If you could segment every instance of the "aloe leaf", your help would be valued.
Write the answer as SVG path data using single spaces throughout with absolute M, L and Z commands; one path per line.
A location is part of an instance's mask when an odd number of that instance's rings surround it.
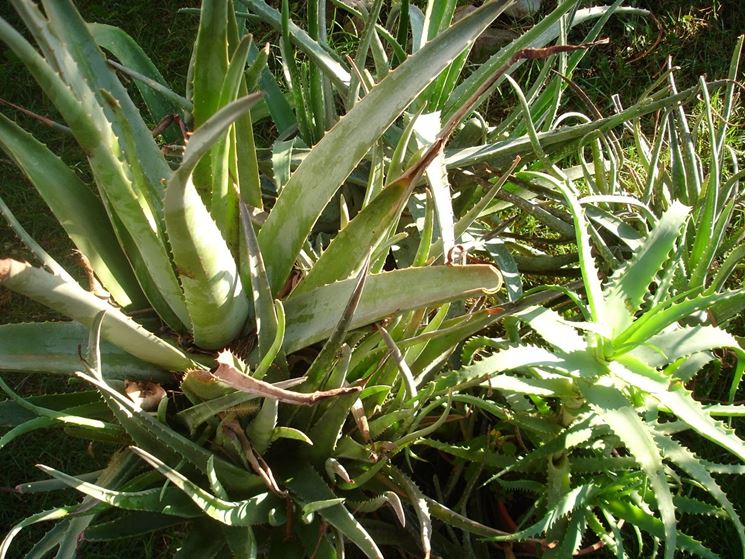
M 255 417 L 246 428 L 246 433 L 249 437 L 254 448 L 259 454 L 265 453 L 271 444 L 273 433 L 277 423 L 278 413 L 278 400 L 270 398 L 264 398 L 262 405 Z
M 288 0 L 282 0 L 281 9 L 281 34 L 280 47 L 282 58 L 282 65 L 286 81 L 294 102 L 295 113 L 300 137 L 309 145 L 314 144 L 318 139 L 313 120 L 312 108 L 307 88 L 299 67 L 292 44 L 289 28 L 291 23 L 289 4 Z
M 524 529 L 509 535 L 492 537 L 493 541 L 518 541 L 541 535 L 551 529 L 557 522 L 567 517 L 573 512 L 577 510 L 582 510 L 589 507 L 592 502 L 601 491 L 598 487 L 590 483 L 578 486 L 572 489 L 560 498 L 544 517 L 532 525 Z
M 244 527 L 234 528 L 236 527 L 223 526 L 223 531 L 224 537 L 232 554 L 235 559 L 256 559 L 258 556 L 257 541 L 253 530 L 249 527 Z
M 32 136 L 0 114 L 0 145 L 27 175 L 75 245 L 88 259 L 93 269 L 105 287 L 121 306 L 143 307 L 146 301 L 110 226 L 103 206 L 70 168 Z
M 266 523 L 270 509 L 278 505 L 279 501 L 269 493 L 263 493 L 245 500 L 236 502 L 227 501 L 217 498 L 190 481 L 177 471 L 165 464 L 153 455 L 142 449 L 135 447 L 129 447 L 132 451 L 146 461 L 189 497 L 200 510 L 211 518 L 229 526 L 248 526 Z
M 97 387 L 114 415 L 137 444 L 174 459 L 182 458 L 193 464 L 201 471 L 207 473 L 209 457 L 214 456 L 190 439 L 171 429 L 152 416 L 136 407 L 133 402 L 113 389 L 104 381 L 79 372 L 78 376 Z M 259 478 L 220 458 L 216 458 L 213 463 L 221 479 L 229 488 L 255 489 L 262 484 Z
M 45 394 L 37 396 L 25 396 L 24 401 L 29 404 L 51 410 L 59 411 L 71 408 L 91 410 L 95 409 L 98 398 L 96 391 L 78 391 L 80 392 L 67 393 Z M 29 406 L 22 406 L 10 399 L 0 401 L 0 427 L 12 428 L 38 416 Z M 92 412 L 98 415 L 99 409 Z
M 275 441 L 279 439 L 286 439 L 298 441 L 311 446 L 314 442 L 301 430 L 290 427 L 284 427 L 280 426 L 275 428 L 272 435 L 272 441 Z
M 126 510 L 155 512 L 185 518 L 197 518 L 200 514 L 199 510 L 175 488 L 157 488 L 134 492 L 112 490 L 80 479 L 44 465 L 37 465 L 38 468 L 48 475 L 85 494 L 111 506 Z
M 220 94 L 227 70 L 229 57 L 227 27 L 228 29 L 228 0 L 209 0 L 204 2 L 200 10 L 199 26 L 191 60 L 191 96 L 195 129 L 203 124 L 219 110 Z M 197 165 L 194 171 L 194 182 L 199 192 L 205 196 L 205 202 L 211 199 L 212 176 L 210 159 L 206 158 Z
M 57 422 L 70 425 L 75 425 L 92 429 L 117 433 L 119 429 L 117 425 L 105 422 L 90 416 L 92 412 L 98 411 L 96 405 L 79 406 L 59 411 L 45 408 L 34 404 L 19 396 L 0 378 L 0 389 L 19 406 L 37 415 L 39 419 L 49 419 L 53 422 L 47 425 L 42 422 L 27 421 L 17 427 L 9 433 L 17 432 L 12 438 L 24 431 L 27 432 L 34 429 L 50 426 Z M 3 446 L 10 441 L 5 439 L 10 435 L 2 436 Z M 85 413 L 85 416 L 75 415 L 79 413 Z
M 598 273 L 592 253 L 592 247 L 590 242 L 589 227 L 584 211 L 581 207 L 570 183 L 555 179 L 548 175 L 540 174 L 543 178 L 553 184 L 556 188 L 564 196 L 574 221 L 574 228 L 579 251 L 579 260 L 589 307 L 592 315 L 593 321 L 606 330 L 609 326 L 606 320 L 607 311 Z
M 25 295 L 85 325 L 91 325 L 96 314 L 102 311 L 106 311 L 102 332 L 103 337 L 134 356 L 145 361 L 170 370 L 184 370 L 194 366 L 194 362 L 181 351 L 150 333 L 118 310 L 75 284 L 71 284 L 45 271 L 17 261 L 7 259 L 0 261 L 0 284 Z
M 443 153 L 439 152 L 432 162 L 424 171 L 431 190 L 436 212 L 444 253 L 447 260 L 455 242 L 455 235 L 453 225 L 454 217 L 450 189 L 447 178 L 447 172 Z M 414 124 L 414 133 L 420 144 L 427 146 L 435 142 L 441 127 L 440 113 L 419 114 L 416 118 Z
M 115 519 L 90 525 L 85 531 L 85 541 L 108 541 L 121 539 L 142 537 L 152 532 L 176 527 L 184 522 L 181 518 L 145 511 L 133 511 L 122 514 Z
M 170 88 L 160 72 L 148 56 L 132 37 L 119 27 L 97 23 L 87 23 L 88 28 L 93 38 L 100 47 L 110 52 L 126 67 L 133 70 L 166 88 L 170 90 Z M 191 103 L 177 95 L 166 95 L 160 90 L 151 87 L 142 80 L 136 79 L 135 83 L 154 121 L 158 122 L 163 117 L 170 114 L 178 114 L 184 109 L 191 111 Z M 166 137 L 170 140 L 176 140 L 176 134 L 167 134 Z
M 234 339 L 242 329 L 250 310 L 237 270 L 234 258 L 220 232 L 200 197 L 191 178 L 195 165 L 232 123 L 258 100 L 259 94 L 253 94 L 238 100 L 223 108 L 199 128 L 190 140 L 181 165 L 169 181 L 165 196 L 165 220 L 175 263 L 180 275 L 196 343 L 203 347 L 211 349 L 219 348 Z
M 343 92 L 348 88 L 351 78 L 350 73 L 325 49 L 316 41 L 311 38 L 306 32 L 290 21 L 288 28 L 290 39 L 300 48 L 317 67 L 321 68 L 337 89 Z M 273 27 L 277 31 L 281 31 L 282 23 L 281 13 L 267 4 L 264 0 L 238 0 L 248 7 L 266 23 Z
M 44 479 L 44 480 L 22 483 L 15 486 L 15 490 L 21 494 L 25 494 L 42 493 L 63 490 L 68 488 L 67 484 L 55 479 Z M 95 482 L 101 474 L 103 470 L 98 470 L 96 471 L 80 474 L 76 477 L 84 481 Z
M 587 344 L 584 339 L 570 322 L 565 320 L 555 311 L 541 307 L 533 307 L 520 312 L 514 315 L 519 319 L 527 323 L 545 340 L 550 344 L 564 353 L 576 351 L 583 351 L 587 349 Z
M 585 386 L 582 391 L 588 402 L 595 411 L 621 439 L 624 445 L 634 457 L 648 478 L 653 490 L 664 528 L 665 550 L 665 559 L 673 559 L 676 546 L 677 537 L 675 511 L 660 452 L 650 432 L 650 428 L 639 418 L 636 412 L 620 391 L 611 386 L 604 386 L 598 383 L 592 386 Z
M 694 86 L 676 94 L 649 100 L 647 99 L 611 116 L 584 124 L 560 127 L 547 132 L 538 132 L 537 136 L 543 150 L 548 155 L 565 149 L 570 145 L 596 131 L 605 131 L 645 115 L 689 100 L 699 92 L 699 86 Z M 467 148 L 445 150 L 447 168 L 463 168 L 487 161 L 494 166 L 506 165 L 519 155 L 528 161 L 533 151 L 530 138 L 526 135 L 516 138 L 512 138 L 483 145 L 478 145 Z M 713 82 L 706 85 L 711 90 L 722 86 L 722 82 Z
M 740 290 L 718 294 L 706 295 L 701 295 L 693 298 L 670 304 L 660 304 L 646 312 L 627 328 L 613 339 L 613 350 L 612 355 L 624 353 L 637 346 L 642 345 L 653 336 L 661 332 L 667 327 L 702 309 L 707 309 L 717 304 L 728 302 L 740 304 L 745 300 L 745 291 Z
M 256 379 L 262 379 L 273 364 L 276 366 L 276 360 L 281 354 L 281 350 L 284 339 L 286 324 L 284 308 L 280 300 L 276 300 L 274 307 L 274 313 L 276 316 L 275 335 L 271 345 L 267 348 L 266 352 L 262 357 L 253 374 Z M 284 360 L 284 356 L 279 357 Z
M 230 176 L 237 168 L 237 156 L 235 139 L 238 131 L 233 127 L 226 137 L 211 148 L 211 201 L 209 205 L 210 213 L 232 252 L 237 255 L 238 237 L 238 192 L 233 186 L 234 177 Z M 216 109 L 222 108 L 235 100 L 243 88 L 243 76 L 249 49 L 252 43 L 252 37 L 248 35 L 241 39 L 230 60 L 220 92 Z M 240 118 L 244 118 L 251 113 L 245 112 Z
M 666 541 L 665 549 L 666 555 L 674 553 L 675 549 L 666 536 L 666 528 L 663 522 L 634 505 L 617 499 L 608 499 L 604 504 L 605 508 L 616 517 L 632 524 L 640 528 L 651 535 L 660 538 L 665 537 Z M 675 543 L 679 549 L 706 559 L 720 559 L 719 555 L 713 552 L 686 534 L 678 532 L 676 536 Z
M 200 403 L 178 412 L 177 416 L 188 426 L 191 433 L 194 433 L 197 427 L 212 417 L 220 413 L 233 409 L 240 409 L 247 412 L 252 411 L 257 411 L 259 408 L 258 404 L 252 404 L 248 405 L 251 401 L 259 398 L 260 395 L 237 391 L 215 398 Z
M 355 216 L 346 227 L 338 233 L 306 276 L 290 294 L 291 299 L 318 287 L 349 278 L 357 273 L 365 260 L 366 253 L 358 247 L 370 247 L 374 250 L 379 244 L 395 219 L 401 212 L 411 190 L 409 185 L 397 182 L 388 186 Z
M 157 312 L 176 331 L 182 330 L 188 319 L 182 293 L 175 275 L 151 204 L 159 203 L 160 199 L 135 190 L 118 155 L 118 143 L 100 106 L 84 90 L 74 93 L 62 79 L 22 36 L 0 18 L 0 36 L 23 62 L 71 127 L 76 139 L 88 155 L 90 165 L 116 233 L 128 256 L 142 289 Z
M 17 438 L 39 429 L 45 429 L 55 425 L 55 420 L 50 417 L 36 417 L 15 426 L 0 437 L 0 450 Z
M 141 117 L 140 112 L 130 98 L 126 90 L 109 67 L 102 53 L 98 48 L 86 25 L 69 0 L 57 1 L 43 1 L 51 30 L 65 43 L 66 49 L 94 91 L 105 90 L 114 96 L 122 107 L 122 121 L 118 122 L 117 118 L 113 118 L 114 130 L 118 133 L 124 120 L 131 129 L 136 141 L 135 145 L 136 153 L 127 154 L 128 159 L 139 161 L 151 185 L 159 185 L 161 180 L 169 175 L 170 171 L 164 158 Z
M 253 129 L 253 118 L 252 114 L 258 107 L 251 112 L 247 113 L 238 120 L 235 128 L 235 142 L 236 164 L 239 186 L 239 199 L 259 210 L 263 209 L 260 174 L 258 164 L 257 153 Z M 267 60 L 269 56 L 269 44 L 267 43 L 257 54 L 245 74 L 244 84 L 240 88 L 239 95 L 243 96 L 256 90 L 258 81 L 266 70 Z M 252 42 L 249 46 L 249 59 L 256 48 Z M 267 103 L 272 102 L 270 93 L 265 91 L 265 99 Z
M 420 538 L 423 555 L 426 558 L 430 558 L 431 552 L 432 524 L 428 504 L 425 496 L 417 484 L 402 472 L 396 468 L 390 467 L 394 479 L 407 495 L 409 502 L 413 507 L 420 525 Z
M 78 555 L 77 551 L 82 535 L 94 518 L 93 509 L 97 508 L 98 502 L 90 497 L 86 497 L 82 501 L 77 510 L 75 515 L 66 522 L 66 528 L 59 541 L 59 548 L 56 555 L 56 559 L 75 559 Z M 107 466 L 97 478 L 97 483 L 106 486 L 118 486 L 132 474 L 133 466 L 132 457 L 125 453 L 117 453 L 112 458 Z
M 73 505 L 53 509 L 41 512 L 28 517 L 15 525 L 10 529 L 0 544 L 0 559 L 5 559 L 8 555 L 9 548 L 14 538 L 22 529 L 37 523 L 52 520 L 58 520 L 66 517 L 72 513 L 77 509 L 78 505 Z
M 320 515 L 360 549 L 369 559 L 382 559 L 383 555 L 373 539 L 364 528 L 346 508 L 338 504 L 319 511 Z M 298 498 L 304 504 L 320 501 L 325 501 L 336 498 L 335 494 L 331 491 L 317 472 L 308 466 L 301 466 L 297 471 L 293 478 L 288 481 L 288 487 Z
M 314 423 L 308 434 L 312 442 L 311 446 L 304 448 L 305 453 L 316 463 L 324 461 L 327 457 L 332 455 L 345 423 L 349 416 L 351 408 L 359 398 L 359 393 L 350 393 L 339 397 L 334 400 L 332 405 L 327 408 Z
M 491 468 L 504 468 L 514 463 L 514 457 L 488 452 L 481 448 L 477 449 L 470 446 L 459 446 L 448 444 L 432 439 L 423 438 L 415 442 L 415 444 L 433 448 L 457 458 L 472 462 L 480 463 Z
M 457 387 L 462 389 L 468 386 L 492 382 L 493 377 L 505 379 L 496 381 L 516 389 L 521 386 L 534 385 L 533 390 L 542 385 L 544 391 L 556 392 L 568 396 L 572 391 L 571 385 L 564 379 L 519 379 L 505 375 L 497 375 L 498 372 L 533 367 L 541 367 L 555 370 L 568 374 L 595 376 L 606 370 L 602 364 L 583 352 L 577 352 L 573 354 L 558 355 L 538 346 L 524 344 L 500 351 L 474 364 L 438 378 L 435 384 L 437 392 Z
M 228 68 L 227 35 L 227 0 L 209 0 L 203 3 L 200 13 L 200 22 L 194 49 L 193 94 L 195 127 L 199 127 L 209 119 L 219 108 L 220 92 Z
M 745 462 L 745 443 L 736 435 L 726 431 L 725 426 L 712 418 L 700 404 L 693 399 L 692 395 L 680 387 L 679 389 L 656 392 L 652 396 L 699 434 L 730 452 Z
M 370 259 L 368 255 L 355 281 L 354 288 L 332 333 L 328 338 L 321 351 L 311 365 L 306 373 L 306 381 L 304 385 L 305 390 L 312 391 L 319 389 L 325 385 L 330 375 L 329 371 L 339 353 L 344 347 L 344 339 L 359 305 L 362 294 L 366 284 L 370 266 Z
M 355 66 L 360 69 L 365 68 L 367 58 L 376 29 L 376 23 L 378 19 L 382 5 L 382 0 L 375 0 L 366 10 L 367 12 L 363 18 L 364 26 L 360 40 L 355 54 L 354 61 Z M 351 108 L 356 101 L 359 93 L 360 84 L 358 76 L 353 72 L 348 92 L 346 104 L 347 108 Z
M 448 266 L 406 269 L 371 275 L 368 279 L 359 304 L 350 325 L 352 329 L 377 321 L 391 314 L 496 290 L 501 286 L 501 279 L 497 271 L 488 266 L 473 265 L 464 267 Z M 284 346 L 288 353 L 328 337 L 333 331 L 354 288 L 355 280 L 350 279 L 321 287 L 289 300 L 286 305 L 287 323 Z
M 718 245 L 715 233 L 717 220 L 720 207 L 721 172 L 720 168 L 721 158 L 717 150 L 718 143 L 714 127 L 710 95 L 706 87 L 706 82 L 703 76 L 698 79 L 702 86 L 701 90 L 704 103 L 703 113 L 706 125 L 710 147 L 712 154 L 709 160 L 709 166 L 707 179 L 704 185 L 703 200 L 699 207 L 695 220 L 696 225 L 693 242 L 690 248 L 689 265 L 691 272 L 690 287 L 703 287 Z
M 725 511 L 737 530 L 742 549 L 745 550 L 745 528 L 734 506 L 710 472 L 706 464 L 698 458 L 695 454 L 673 439 L 659 434 L 654 434 L 656 442 L 666 457 L 674 463 L 704 487 L 708 493 L 712 495 Z
M 322 211 L 341 184 L 370 149 L 375 140 L 388 128 L 425 85 L 461 51 L 463 47 L 474 40 L 502 9 L 494 4 L 487 4 L 443 33 L 402 64 L 382 81 L 327 133 L 306 157 L 287 183 L 259 234 L 259 239 L 273 293 L 281 289 L 304 242 Z M 334 160 L 335 164 L 329 168 L 329 160 Z
M 607 316 L 614 332 L 619 332 L 631 324 L 634 314 L 639 308 L 648 290 L 649 285 L 654 279 L 673 248 L 690 209 L 676 201 L 663 216 L 644 242 L 635 252 L 632 259 L 614 272 L 604 288 L 605 301 L 608 309 Z
M 550 13 L 542 18 L 540 22 L 495 54 L 455 88 L 447 100 L 443 112 L 446 118 L 456 112 L 471 95 L 485 82 L 495 69 L 500 67 L 518 51 L 527 47 L 543 47 L 559 36 L 560 32 L 560 19 L 576 6 L 573 0 L 564 0 Z M 578 10 L 574 13 L 571 23 L 572 27 L 590 20 L 602 17 L 609 8 L 605 6 L 601 7 Z M 487 91 L 482 98 L 487 98 Z
M 461 217 L 454 223 L 454 236 L 457 241 L 465 233 L 487 208 L 494 198 L 510 177 L 517 167 L 520 162 L 520 157 L 516 157 L 509 167 L 479 200 Z M 443 250 L 442 245 L 442 239 L 438 239 L 433 245 L 430 252 L 433 256 L 442 254 Z M 485 246 L 489 247 L 489 241 L 487 241 Z
M 51 272 L 69 282 L 75 281 L 69 273 L 40 246 L 23 227 L 15 217 L 10 209 L 0 196 L 0 213 L 6 222 L 18 239 L 40 264 L 45 267 Z
M 248 273 L 252 295 L 253 307 L 260 353 L 262 358 L 268 355 L 278 335 L 277 326 L 278 318 L 270 287 L 267 279 L 262 256 L 247 206 L 241 201 L 240 208 L 241 223 L 248 265 Z M 256 378 L 263 378 L 262 374 Z M 263 368 L 265 373 L 268 368 Z
M 652 367 L 660 367 L 684 357 L 703 351 L 724 347 L 728 347 L 740 352 L 740 346 L 735 338 L 727 332 L 714 326 L 688 326 L 669 331 L 664 331 L 651 337 L 641 345 L 635 347 L 629 354 Z

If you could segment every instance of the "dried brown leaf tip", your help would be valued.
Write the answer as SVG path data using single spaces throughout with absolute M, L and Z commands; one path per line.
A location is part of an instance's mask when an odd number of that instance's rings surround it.
M 124 384 L 125 392 L 130 399 L 142 410 L 148 412 L 157 410 L 159 404 L 162 399 L 166 397 L 166 393 L 160 384 L 148 381 L 135 381 L 125 380 Z
M 604 38 L 597 41 L 575 45 L 557 45 L 540 48 L 526 48 L 522 49 L 515 54 L 512 59 L 513 62 L 523 59 L 531 60 L 542 59 L 555 54 L 570 52 L 591 48 L 595 46 L 609 44 L 609 38 Z
M 294 392 L 254 378 L 243 373 L 233 366 L 233 360 L 229 352 L 221 352 L 217 358 L 218 366 L 213 375 L 221 381 L 236 389 L 268 398 L 276 399 L 281 402 L 296 405 L 314 405 L 326 399 L 361 391 L 361 386 L 352 386 L 323 391 L 319 391 L 308 393 Z

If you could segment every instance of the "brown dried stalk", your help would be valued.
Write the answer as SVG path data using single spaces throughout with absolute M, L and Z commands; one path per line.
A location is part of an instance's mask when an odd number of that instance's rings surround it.
M 357 386 L 351 386 L 309 393 L 301 393 L 287 390 L 276 385 L 253 378 L 241 372 L 232 366 L 229 352 L 222 352 L 217 356 L 218 367 L 213 374 L 214 377 L 238 390 L 278 400 L 280 402 L 296 405 L 311 406 L 330 398 L 361 391 L 363 387 Z

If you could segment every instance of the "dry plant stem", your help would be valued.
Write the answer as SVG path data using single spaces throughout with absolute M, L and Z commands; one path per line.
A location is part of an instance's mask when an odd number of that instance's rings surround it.
M 310 393 L 300 393 L 280 388 L 276 385 L 259 380 L 242 373 L 228 363 L 229 353 L 224 352 L 217 356 L 218 367 L 212 375 L 232 387 L 242 391 L 278 400 L 279 402 L 296 405 L 311 406 L 329 398 L 351 393 L 359 392 L 363 389 L 359 386 L 352 386 L 323 391 L 318 391 Z
M 34 112 L 21 106 L 0 98 L 0 105 L 6 105 L 32 118 L 37 120 L 47 126 L 65 133 L 66 134 L 72 134 L 71 129 L 68 127 L 40 114 Z
M 268 465 L 261 456 L 254 452 L 250 442 L 241 427 L 235 420 L 225 424 L 225 428 L 230 430 L 238 439 L 240 443 L 247 460 L 256 474 L 261 477 L 268 489 L 280 497 L 285 498 L 288 496 L 287 491 L 280 489 Z

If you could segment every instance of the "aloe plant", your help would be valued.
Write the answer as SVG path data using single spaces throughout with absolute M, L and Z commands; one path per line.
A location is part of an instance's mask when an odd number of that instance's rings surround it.
M 41 267 L 8 259 L 0 260 L 0 285 L 40 301 L 72 321 L 0 326 L 0 371 L 66 374 L 87 388 L 75 394 L 22 397 L 3 381 L 5 432 L 0 447 L 29 431 L 56 426 L 73 435 L 119 445 L 106 470 L 73 475 L 39 466 L 52 480 L 18 485 L 19 493 L 72 487 L 85 495 L 82 502 L 33 515 L 13 527 L 0 545 L 0 556 L 11 556 L 14 536 L 36 522 L 56 522 L 28 556 L 73 556 L 80 537 L 103 540 L 176 526 L 185 534 L 181 553 L 199 556 L 342 556 L 348 542 L 369 557 L 381 557 L 385 545 L 426 555 L 455 545 L 432 528 L 434 519 L 467 534 L 506 539 L 580 533 L 591 517 L 569 514 L 589 503 L 615 518 L 638 517 L 637 525 L 676 548 L 661 456 L 679 465 L 686 450 L 648 414 L 641 421 L 634 410 L 645 398 L 624 394 L 628 375 L 648 375 L 653 398 L 671 385 L 647 369 L 662 366 L 639 347 L 666 326 L 673 328 L 683 310 L 742 300 L 741 294 L 700 293 L 689 303 L 661 300 L 637 319 L 625 311 L 625 289 L 637 306 L 649 281 L 626 285 L 621 274 L 603 290 L 592 269 L 587 227 L 572 193 L 554 179 L 567 146 L 693 96 L 699 89 L 646 99 L 615 116 L 567 127 L 557 115 L 566 82 L 544 79 L 554 63 L 568 76 L 619 5 L 577 10 L 574 0 L 564 0 L 538 24 L 467 77 L 461 78 L 473 40 L 513 1 L 491 2 L 453 23 L 455 2 L 428 2 L 424 11 L 405 1 L 393 6 L 387 24 L 380 24 L 381 0 L 363 14 L 364 29 L 353 64 L 332 50 L 326 33 L 324 2 L 307 3 L 308 32 L 293 22 L 289 1 L 276 11 L 262 0 L 204 0 L 185 95 L 175 93 L 132 39 L 116 27 L 84 23 L 69 0 L 43 0 L 41 9 L 27 0 L 12 1 L 38 48 L 0 19 L 0 37 L 26 66 L 58 110 L 87 157 L 96 193 L 42 143 L 0 115 L 0 147 L 23 169 L 87 261 L 88 286 L 82 287 L 24 232 L 2 203 L 0 209 Z M 663 450 L 663 456 L 647 440 L 628 446 L 633 458 L 644 460 L 643 477 L 629 468 L 628 498 L 605 501 L 617 486 L 595 480 L 569 490 L 563 469 L 553 473 L 545 511 L 558 519 L 512 535 L 468 518 L 465 505 L 449 509 L 423 478 L 410 477 L 419 444 L 458 454 L 432 436 L 447 429 L 464 403 L 497 415 L 513 413 L 464 392 L 490 375 L 488 359 L 460 372 L 442 373 L 465 339 L 511 315 L 543 332 L 543 322 L 562 323 L 539 306 L 561 294 L 549 289 L 523 295 L 513 256 L 500 247 L 492 251 L 507 276 L 509 302 L 493 305 L 503 277 L 492 265 L 462 263 L 460 242 L 482 229 L 496 211 L 524 203 L 568 239 L 577 234 L 589 306 L 587 321 L 561 327 L 592 330 L 572 365 L 545 379 L 511 378 L 500 390 L 532 394 L 539 409 L 541 395 L 561 401 L 563 423 L 540 428 L 532 443 L 563 441 L 595 417 L 605 417 L 612 429 L 640 423 Z M 167 157 L 116 72 L 133 77 L 155 122 L 172 114 L 191 127 L 181 154 Z M 521 159 L 533 163 L 516 177 L 541 181 L 566 194 L 574 219 L 541 210 L 523 190 L 519 202 L 500 193 Z M 485 127 L 476 143 L 469 135 L 484 99 L 505 82 L 517 92 L 518 108 L 500 127 Z M 680 400 L 654 404 L 732 451 L 735 443 L 680 391 Z M 289 96 L 266 67 L 270 48 L 253 45 L 244 10 L 278 32 Z M 643 245 L 641 266 L 661 266 L 684 216 L 676 205 Z M 552 56 L 526 99 L 508 73 L 527 59 Z M 473 190 L 450 179 L 462 170 L 481 176 L 486 163 L 505 169 Z M 700 326 L 698 356 L 732 341 L 714 327 Z M 268 158 L 253 124 L 270 117 L 278 132 Z M 642 487 L 648 482 L 660 494 L 663 525 L 651 515 Z M 595 20 L 581 47 L 567 45 L 567 29 Z M 528 409 L 519 408 L 516 421 L 538 426 Z M 726 498 L 712 492 L 722 509 L 736 519 Z M 570 363 L 560 351 L 545 359 Z M 576 378 L 579 365 L 595 367 Z
M 672 558 L 678 549 L 702 557 L 719 557 L 716 553 L 676 528 L 681 514 L 707 514 L 730 519 L 745 551 L 745 528 L 735 507 L 714 474 L 740 474 L 743 467 L 703 461 L 687 444 L 693 434 L 706 439 L 741 460 L 745 460 L 745 442 L 721 419 L 743 415 L 742 406 L 728 404 L 702 405 L 686 387 L 713 357 L 712 351 L 723 347 L 737 358 L 729 394 L 735 394 L 745 369 L 745 352 L 735 337 L 713 324 L 682 325 L 682 321 L 699 310 L 723 303 L 739 306 L 745 298 L 743 289 L 719 292 L 692 290 L 677 292 L 665 288 L 664 278 L 676 273 L 691 209 L 675 201 L 634 251 L 633 257 L 602 283 L 590 247 L 590 226 L 570 179 L 563 181 L 544 175 L 565 198 L 575 222 L 586 303 L 576 298 L 577 308 L 568 315 L 538 305 L 515 314 L 518 321 L 530 328 L 515 339 L 475 338 L 466 344 L 463 359 L 474 363 L 432 382 L 434 394 L 477 386 L 500 395 L 498 399 L 462 395 L 462 401 L 520 430 L 520 452 L 512 443 L 510 451 L 491 450 L 482 442 L 470 449 L 436 440 L 424 440 L 419 443 L 485 467 L 495 488 L 535 492 L 537 501 L 512 534 L 492 537 L 493 541 L 529 541 L 546 551 L 544 556 L 567 557 L 578 552 L 589 531 L 599 544 L 624 557 L 624 522 L 646 533 L 657 544 L 664 542 L 664 556 Z M 693 487 L 706 491 L 714 503 L 690 496 Z M 475 356 L 486 351 L 488 355 L 478 360 Z
M 391 459 L 432 427 L 416 428 L 432 412 L 446 418 L 448 398 L 420 401 L 407 371 L 385 366 L 371 383 L 366 369 L 375 366 L 361 347 L 376 348 L 382 341 L 354 347 L 352 331 L 393 318 L 412 339 L 421 332 L 436 335 L 451 301 L 498 290 L 502 278 L 492 267 L 426 265 L 427 244 L 417 265 L 382 271 L 398 219 L 420 175 L 439 154 L 459 120 L 454 118 L 411 165 L 399 159 L 380 186 L 371 180 L 366 204 L 320 255 L 311 229 L 338 188 L 412 101 L 502 11 L 503 4 L 491 4 L 436 36 L 360 99 L 328 133 L 317 122 L 318 140 L 281 190 L 266 216 L 250 112 L 263 100 L 254 90 L 266 74 L 266 51 L 253 48 L 250 36 L 242 36 L 230 1 L 208 1 L 202 6 L 187 97 L 170 92 L 139 49 L 120 29 L 85 24 L 70 2 L 45 2 L 42 8 L 21 0 L 13 3 L 40 51 L 2 20 L 0 37 L 21 59 L 59 111 L 86 154 L 97 190 L 95 195 L 52 152 L 4 116 L 1 145 L 29 177 L 89 263 L 90 286 L 82 288 L 11 219 L 11 224 L 45 268 L 3 259 L 1 285 L 38 300 L 77 322 L 2 326 L 3 370 L 75 374 L 95 389 L 77 397 L 21 398 L 3 382 L 11 430 L 2 437 L 2 446 L 31 430 L 59 425 L 80 436 L 129 444 L 132 450 L 115 456 L 106 472 L 83 483 L 63 473 L 42 468 L 62 484 L 69 484 L 89 495 L 82 504 L 32 516 L 10 531 L 0 548 L 6 557 L 18 529 L 41 520 L 59 520 L 33 553 L 56 547 L 66 557 L 82 532 L 114 537 L 121 522 L 134 526 L 134 534 L 178 520 L 187 525 L 184 549 L 192 549 L 213 523 L 226 533 L 214 552 L 226 546 L 241 556 L 284 544 L 298 556 L 342 547 L 347 539 L 371 557 L 382 556 L 379 547 L 351 511 L 370 512 L 389 502 L 402 524 L 405 518 L 399 493 L 421 516 L 421 547 L 429 549 L 428 516 L 415 485 L 391 468 Z M 194 127 L 179 161 L 167 160 L 113 68 L 137 78 L 151 109 L 172 111 Z M 321 56 L 338 89 L 350 87 L 342 70 Z M 99 520 L 99 514 L 113 507 L 125 511 L 111 524 Z M 290 282 L 296 262 L 306 268 L 297 287 Z M 475 317 L 459 311 L 449 321 L 468 325 Z M 77 349 L 87 337 L 89 351 L 82 362 Z M 277 542 L 274 532 L 294 534 L 287 544 Z M 267 94 L 270 113 L 283 103 Z M 162 397 L 176 385 L 184 397 Z M 121 61 L 109 64 L 101 46 Z M 350 436 L 349 428 L 363 432 L 361 442 Z M 166 326 L 161 338 L 147 328 Z M 305 348 L 325 341 L 319 354 Z M 390 432 L 378 443 L 382 433 L 373 418 Z M 141 474 L 144 462 L 156 470 Z M 451 348 L 460 340 L 445 335 Z

